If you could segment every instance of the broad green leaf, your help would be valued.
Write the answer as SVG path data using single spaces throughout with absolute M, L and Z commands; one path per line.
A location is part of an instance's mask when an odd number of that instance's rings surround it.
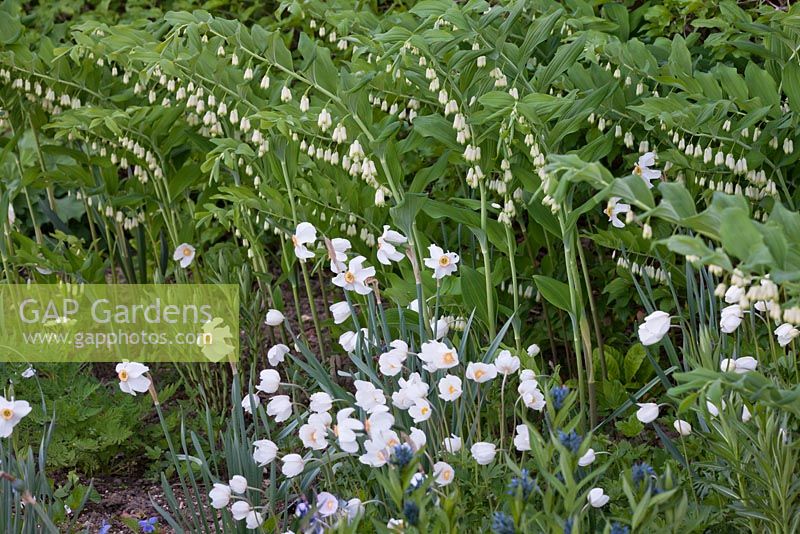
M 650 209 L 654 206 L 654 201 L 651 190 L 647 188 L 646 184 L 642 178 L 636 175 L 630 175 L 625 178 L 614 180 L 610 193 L 612 196 L 616 196 L 641 208 Z
M 691 195 L 683 184 L 672 182 L 663 182 L 657 186 L 662 195 L 662 200 L 657 209 L 659 215 L 668 218 L 674 222 L 678 222 L 688 217 L 696 215 L 695 203 Z
M 737 207 L 728 207 L 721 211 L 721 219 L 720 233 L 724 249 L 736 257 L 752 266 L 769 264 L 773 259 L 764 242 L 764 238 L 757 228 L 755 223 L 750 219 L 747 211 Z
M 728 269 L 732 269 L 732 265 L 729 259 L 725 254 L 713 250 L 704 243 L 701 238 L 685 235 L 674 235 L 657 243 L 661 244 L 665 244 L 671 251 L 684 256 L 694 256 L 700 259 L 701 263 L 718 265 Z
M 624 367 L 626 383 L 633 383 L 636 375 L 646 357 L 646 350 L 640 343 L 636 343 L 627 352 L 624 359 Z
M 754 63 L 748 62 L 745 71 L 745 80 L 749 88 L 751 96 L 759 98 L 764 106 L 780 106 L 780 98 L 775 81 L 766 70 L 763 70 Z
M 482 273 L 466 265 L 462 265 L 459 270 L 460 274 L 461 290 L 465 305 L 470 314 L 474 311 L 477 317 L 486 323 L 490 320 L 486 304 L 487 300 L 485 282 L 485 278 Z
M 407 236 L 411 236 L 413 225 L 417 215 L 426 203 L 427 199 L 425 195 L 413 193 L 407 193 L 400 204 L 390 209 L 391 216 L 396 226 Z
M 722 87 L 733 100 L 740 104 L 745 102 L 748 98 L 749 92 L 745 80 L 740 76 L 735 68 L 726 66 L 718 63 L 713 72 L 719 77 Z
M 586 37 L 582 35 L 569 44 L 559 47 L 553 59 L 541 73 L 537 81 L 537 87 L 542 92 L 546 92 L 550 85 L 558 76 L 566 71 L 570 66 L 576 62 L 584 50 Z
M 417 172 L 408 190 L 411 193 L 420 193 L 424 191 L 428 185 L 436 180 L 445 176 L 448 164 L 449 151 L 445 151 L 438 159 L 434 165 L 424 167 Z
M 435 139 L 449 148 L 464 150 L 456 142 L 455 133 L 450 122 L 440 115 L 436 114 L 419 116 L 414 119 L 413 126 L 414 131 L 423 137 L 427 137 Z
M 546 300 L 555 306 L 565 311 L 569 312 L 573 311 L 571 303 L 570 292 L 568 285 L 555 279 L 542 275 L 534 275 L 533 278 L 539 291 Z
M 23 27 L 18 18 L 13 16 L 5 11 L 0 11 L 0 42 L 7 45 L 13 44 L 19 37 L 23 30 Z
M 672 74 L 678 77 L 687 76 L 691 76 L 692 72 L 692 63 L 690 53 L 682 36 L 674 35 L 672 42 L 671 51 L 669 61 L 670 70 Z

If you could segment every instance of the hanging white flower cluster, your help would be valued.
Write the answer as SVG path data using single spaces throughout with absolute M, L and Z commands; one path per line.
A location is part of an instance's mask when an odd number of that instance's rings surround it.
M 655 267 L 652 265 L 642 265 L 635 261 L 632 262 L 624 257 L 619 257 L 617 260 L 617 266 L 627 270 L 633 275 L 642 277 L 644 276 L 660 284 L 667 284 L 670 278 L 670 274 L 661 267 Z

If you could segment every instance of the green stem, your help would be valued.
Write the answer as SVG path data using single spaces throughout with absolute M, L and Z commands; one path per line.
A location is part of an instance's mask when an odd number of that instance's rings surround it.
M 580 408 L 580 426 L 585 429 L 586 397 L 586 378 L 584 372 L 584 363 L 582 355 L 582 343 L 580 335 L 581 326 L 578 314 L 581 307 L 581 297 L 580 288 L 577 282 L 575 245 L 576 247 L 574 231 L 567 231 L 565 215 L 560 211 L 558 217 L 561 228 L 570 297 L 570 307 L 569 314 L 572 325 L 572 332 L 573 346 L 575 353 L 575 360 L 577 367 Z
M 514 240 L 512 229 L 510 224 L 504 224 L 506 233 L 506 239 L 509 252 L 508 253 L 512 279 L 514 314 L 518 314 L 520 306 L 519 301 L 519 292 L 517 274 L 515 264 L 515 258 L 516 244 Z M 521 324 L 519 318 L 515 316 L 515 319 L 512 323 L 515 341 L 515 346 L 518 353 L 522 352 L 521 331 Z
M 493 286 L 491 278 L 491 266 L 487 241 L 488 229 L 488 214 L 487 205 L 488 201 L 486 196 L 485 185 L 481 180 L 480 187 L 481 217 L 481 225 L 482 235 L 479 241 L 483 258 L 487 313 L 488 317 L 487 319 L 489 334 L 489 338 L 493 340 L 496 335 L 495 315 L 493 291 Z
M 607 380 L 607 369 L 604 351 L 603 339 L 600 327 L 600 322 L 591 286 L 591 282 L 583 248 L 579 245 L 578 250 L 578 254 L 580 261 L 588 298 L 597 344 L 598 354 L 601 367 L 602 379 Z
M 311 288 L 310 280 L 307 268 L 305 262 L 301 261 L 300 266 L 304 282 L 306 293 L 308 299 L 317 338 L 317 343 L 321 358 L 325 358 L 325 344 L 322 337 L 322 330 L 319 319 L 313 294 Z M 292 213 L 293 222 L 296 228 L 298 224 L 297 210 L 292 187 L 285 161 L 285 159 L 281 159 L 281 168 L 290 202 Z M 297 312 L 299 318 L 302 314 L 298 305 Z

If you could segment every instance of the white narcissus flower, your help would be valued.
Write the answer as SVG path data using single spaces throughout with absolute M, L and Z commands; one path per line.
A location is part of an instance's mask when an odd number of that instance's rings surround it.
M 661 171 L 657 169 L 650 169 L 655 163 L 655 152 L 645 152 L 638 160 L 634 167 L 633 174 L 640 176 L 649 189 L 653 187 L 652 181 L 661 178 Z
M 22 378 L 26 379 L 31 378 L 35 376 L 37 371 L 36 370 L 33 366 L 29 366 L 26 370 L 21 373 Z
M 285 456 L 281 459 L 282 463 L 283 463 L 281 471 L 284 476 L 292 478 L 303 472 L 305 461 L 299 454 L 292 453 Z
M 417 451 L 426 445 L 427 441 L 427 437 L 425 433 L 420 429 L 415 427 L 410 427 L 409 438 L 413 445 L 414 450 Z
M 424 263 L 426 267 L 433 269 L 433 277 L 438 280 L 454 273 L 457 269 L 457 264 L 459 261 L 459 255 L 452 252 L 444 252 L 443 249 L 435 245 L 430 245 L 429 248 L 430 257 L 424 259 Z
M 281 343 L 274 346 L 269 349 L 267 355 L 270 365 L 275 366 L 279 364 L 284 362 L 286 354 L 287 354 L 291 351 L 287 345 Z
M 333 400 L 329 394 L 325 392 L 318 392 L 310 395 L 310 400 L 309 409 L 313 412 L 328 412 L 332 407 Z
M 611 197 L 608 201 L 607 205 L 604 211 L 612 225 L 617 228 L 623 228 L 626 223 L 619 219 L 619 215 L 629 213 L 631 210 L 631 205 L 620 202 L 621 198 L 619 197 Z
M 527 407 L 536 411 L 542 411 L 546 405 L 546 400 L 543 394 L 538 387 L 538 382 L 534 379 L 531 378 L 527 379 L 523 379 L 518 386 L 518 392 L 523 402 Z M 526 374 L 524 371 L 522 374 Z
M 758 362 L 755 358 L 748 356 L 744 357 L 740 357 L 735 360 L 736 368 L 735 372 L 741 374 L 755 370 L 758 364 Z
M 439 398 L 446 401 L 453 401 L 460 397 L 462 393 L 462 380 L 457 376 L 449 374 L 439 380 L 438 384 Z
M 487 465 L 493 461 L 496 454 L 496 447 L 493 443 L 485 442 L 478 442 L 473 444 L 470 450 L 472 456 L 479 465 Z
M 730 304 L 734 304 L 739 303 L 744 295 L 745 297 L 745 292 L 744 288 L 737 286 L 733 285 L 727 289 L 724 295 L 724 299 L 726 303 Z
M 340 335 L 338 341 L 340 345 L 347 353 L 351 353 L 355 351 L 358 340 L 358 334 L 354 331 L 347 331 Z
M 262 467 L 272 462 L 276 458 L 278 450 L 277 445 L 272 441 L 267 439 L 264 439 L 253 442 L 254 449 L 253 457 L 254 461 L 260 466 Z
M 265 393 L 270 394 L 276 392 L 280 384 L 280 376 L 277 370 L 271 369 L 263 370 L 259 373 L 260 382 L 256 387 L 256 389 Z
M 367 279 L 374 277 L 376 272 L 374 267 L 364 267 L 363 264 L 366 259 L 362 256 L 358 256 L 350 260 L 349 265 L 346 270 L 340 271 L 332 281 L 335 285 L 349 291 L 354 291 L 359 294 L 364 295 L 369 294 L 373 289 L 366 284 Z
M 439 486 L 446 486 L 453 482 L 455 473 L 453 467 L 446 462 L 440 461 L 435 463 L 433 467 L 434 479 Z
M 233 503 L 231 507 L 231 513 L 234 519 L 238 521 L 245 519 L 252 509 L 249 503 L 242 500 L 240 500 Z
M 228 506 L 231 496 L 231 489 L 228 485 L 219 483 L 214 483 L 213 488 L 209 493 L 209 497 L 211 500 L 212 507 L 216 509 L 222 509 Z
M 684 437 L 690 435 L 692 432 L 692 428 L 691 424 L 684 420 L 676 419 L 673 424 L 676 431 L 679 435 Z
M 596 458 L 596 454 L 593 448 L 589 448 L 578 460 L 578 465 L 582 467 L 586 467 L 590 465 L 594 462 Z
M 394 340 L 389 344 L 392 348 L 388 351 L 380 355 L 378 362 L 380 372 L 386 376 L 395 376 L 401 372 L 408 353 L 408 346 L 403 340 Z
M 288 419 L 292 413 L 292 406 L 290 398 L 288 395 L 275 395 L 269 401 L 266 410 L 268 415 L 274 418 L 276 422 L 282 422 Z
M 668 313 L 661 311 L 655 311 L 647 316 L 642 324 L 638 328 L 638 335 L 642 344 L 646 346 L 652 345 L 659 342 L 666 334 L 670 326 L 670 317 Z
M 316 450 L 322 450 L 326 449 L 328 445 L 327 436 L 327 431 L 326 427 L 315 422 L 308 422 L 300 427 L 298 434 L 304 446 Z
M 291 238 L 296 257 L 302 261 L 314 257 L 314 253 L 307 248 L 306 245 L 310 245 L 315 243 L 317 238 L 316 229 L 313 225 L 307 222 L 302 222 L 297 227 L 295 233 Z
M 800 331 L 791 324 L 789 323 L 783 323 L 775 329 L 774 333 L 776 336 L 780 346 L 783 347 L 787 346 L 794 338 L 800 335 Z
M 400 519 L 396 519 L 392 518 L 387 523 L 386 528 L 390 531 L 394 532 L 401 533 L 405 532 L 406 526 L 404 520 Z
M 520 359 L 517 357 L 512 355 L 509 350 L 501 350 L 495 360 L 494 364 L 500 374 L 507 375 L 515 373 L 519 370 L 520 364 Z
M 743 313 L 741 307 L 736 304 L 724 308 L 721 310 L 720 329 L 723 333 L 729 334 L 735 331 L 741 323 L 743 319 Z
M 379 355 L 379 371 L 386 376 L 395 376 L 401 372 L 403 368 L 403 361 L 395 354 L 391 351 Z
M 116 372 L 120 381 L 119 386 L 122 391 L 135 396 L 137 392 L 142 393 L 147 392 L 150 386 L 151 382 L 149 378 L 144 374 L 150 371 L 148 367 L 140 363 L 132 362 L 123 362 L 116 365 Z
M 381 467 L 387 464 L 389 459 L 389 454 L 386 443 L 381 440 L 374 440 L 368 439 L 363 442 L 365 453 L 359 457 L 359 462 L 372 467 Z
M 407 238 L 398 232 L 390 229 L 389 225 L 383 225 L 383 234 L 377 239 L 378 247 L 377 257 L 380 264 L 389 265 L 393 262 L 398 262 L 403 259 L 404 255 L 398 251 L 396 247 L 407 242 Z
M 609 496 L 604 494 L 604 490 L 601 488 L 594 488 L 587 494 L 587 500 L 590 505 L 595 508 L 600 508 L 607 504 L 609 500 Z
M 0 438 L 6 438 L 12 435 L 13 429 L 19 421 L 30 413 L 32 409 L 30 405 L 27 401 L 17 401 L 13 399 L 9 400 L 0 395 Z
M 447 369 L 457 366 L 459 362 L 459 358 L 456 350 L 439 341 L 429 341 L 422 344 L 418 357 L 429 365 L 425 367 L 432 371 L 436 370 Z
M 186 268 L 192 263 L 195 258 L 196 254 L 195 248 L 191 245 L 187 243 L 181 243 L 175 250 L 173 254 L 173 260 L 178 261 L 182 268 Z
M 351 522 L 364 512 L 364 506 L 362 502 L 359 498 L 350 498 L 346 503 L 344 508 L 348 522 Z
M 742 410 L 742 414 L 741 418 L 742 422 L 747 423 L 752 417 L 752 415 L 750 411 L 746 405 L 744 405 Z
M 339 336 L 339 343 L 346 352 L 351 353 L 355 351 L 358 343 L 358 333 L 353 331 L 348 331 Z M 369 332 L 365 327 L 360 330 L 361 336 L 361 342 L 365 343 L 368 338 Z
M 386 399 L 382 390 L 374 386 L 371 382 L 360 380 L 355 380 L 354 385 L 356 389 L 355 397 L 357 406 L 369 413 L 373 411 L 376 407 L 381 406 L 386 404 Z
M 248 394 L 244 396 L 241 404 L 245 413 L 249 414 L 253 414 L 256 409 L 260 406 L 261 400 L 258 395 L 254 394 Z
M 636 403 L 639 407 L 636 413 L 637 419 L 642 423 L 647 424 L 653 421 L 658 418 L 659 414 L 659 408 L 658 404 L 654 403 Z
M 322 492 L 317 495 L 316 503 L 317 511 L 321 517 L 328 517 L 336 513 L 339 507 L 339 500 L 335 496 L 328 492 Z
M 269 326 L 277 326 L 283 323 L 285 319 L 285 317 L 283 313 L 276 309 L 269 309 L 266 315 L 265 323 Z
M 538 389 L 538 383 L 536 379 L 536 375 L 534 371 L 530 369 L 525 369 L 520 372 L 519 377 L 521 382 L 527 381 L 531 381 L 535 382 L 535 385 Z
M 238 521 L 245 519 L 252 509 L 249 503 L 242 500 L 240 500 L 233 503 L 231 507 L 231 513 L 234 519 Z
M 719 408 L 708 399 L 706 402 L 706 407 L 710 415 L 714 417 L 718 416 L 720 412 Z M 722 410 L 726 409 L 726 404 L 724 400 L 720 400 Z
M 247 479 L 240 475 L 235 475 L 229 482 L 229 486 L 232 492 L 236 494 L 244 494 L 247 489 L 248 485 Z
M 720 370 L 723 372 L 733 372 L 736 370 L 736 366 L 735 359 L 730 359 L 726 358 L 720 361 Z
M 408 304 L 407 308 L 412 311 L 419 313 L 420 311 L 419 301 L 418 299 L 414 299 Z
M 728 358 L 721 360 L 720 366 L 720 370 L 724 372 L 734 372 L 739 374 L 743 374 L 755 370 L 758 364 L 757 360 L 751 357 L 741 357 L 737 359 L 728 359 Z
M 526 351 L 527 353 L 530 357 L 534 357 L 538 355 L 541 351 L 540 347 L 536 344 L 532 344 L 527 347 Z
M 328 448 L 328 430 L 325 424 L 328 421 L 320 421 L 309 417 L 308 422 L 302 426 L 298 432 L 304 447 L 318 451 L 324 450 Z
M 530 437 L 530 432 L 526 424 L 521 424 L 516 426 L 516 434 L 513 441 L 516 449 L 519 451 L 527 451 L 531 450 Z
M 350 305 L 345 301 L 341 301 L 336 303 L 335 303 L 329 308 L 334 319 L 334 324 L 340 324 L 347 320 L 351 316 L 351 312 Z
M 352 246 L 349 240 L 342 238 L 335 238 L 330 241 L 332 257 L 331 258 L 331 270 L 335 273 L 339 273 L 346 269 L 347 251 L 351 249 Z
M 395 406 L 403 410 L 407 410 L 413 406 L 418 399 L 427 397 L 429 385 L 421 380 L 421 376 L 417 372 L 409 374 L 408 379 L 401 378 L 397 381 L 400 389 L 392 394 L 392 401 Z
M 415 423 L 419 423 L 424 421 L 430 418 L 432 412 L 430 404 L 427 400 L 423 399 L 417 399 L 414 404 L 409 408 L 408 412 L 411 417 Z
M 246 525 L 247 529 L 256 529 L 260 527 L 264 520 L 262 514 L 254 510 L 250 510 L 245 517 Z
M 484 383 L 495 378 L 497 375 L 497 369 L 494 364 L 487 364 L 479 362 L 469 362 L 465 375 L 469 379 L 474 381 L 477 383 Z
M 461 449 L 462 445 L 462 439 L 454 434 L 450 434 L 452 435 L 448 438 L 444 438 L 443 445 L 446 451 L 450 453 L 456 453 Z
M 347 408 L 340 410 L 337 414 L 337 421 L 333 428 L 333 434 L 337 437 L 339 446 L 344 452 L 355 453 L 358 449 L 358 444 L 356 440 L 357 436 L 356 432 L 364 429 L 363 423 L 357 419 L 350 417 L 355 410 L 354 408 Z
M 434 340 L 439 340 L 445 337 L 449 332 L 450 324 L 446 318 L 442 317 L 436 320 L 431 319 L 430 323 L 433 336 Z

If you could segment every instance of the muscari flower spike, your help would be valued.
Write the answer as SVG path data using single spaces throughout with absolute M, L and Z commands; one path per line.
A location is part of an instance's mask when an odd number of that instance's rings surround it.
M 569 393 L 569 387 L 562 385 L 553 388 L 550 393 L 553 399 L 553 404 L 556 410 L 560 410 L 562 407 Z
M 394 465 L 401 468 L 406 466 L 413 458 L 413 451 L 408 444 L 403 443 L 394 447 L 392 452 L 392 456 L 390 462 Z
M 415 526 L 418 524 L 419 516 L 420 511 L 418 505 L 413 501 L 405 501 L 403 509 L 404 516 L 410 525 Z
M 558 431 L 558 438 L 561 444 L 568 449 L 574 454 L 577 453 L 580 448 L 581 444 L 583 440 L 581 436 L 576 433 L 574 429 L 568 433 L 562 431 Z
M 494 534 L 515 534 L 516 530 L 515 529 L 513 518 L 509 515 L 502 512 L 494 512 L 491 529 Z
M 513 477 L 509 483 L 508 494 L 514 496 L 521 494 L 523 501 L 527 499 L 536 487 L 534 480 L 530 477 L 528 469 L 522 469 L 519 477 Z

